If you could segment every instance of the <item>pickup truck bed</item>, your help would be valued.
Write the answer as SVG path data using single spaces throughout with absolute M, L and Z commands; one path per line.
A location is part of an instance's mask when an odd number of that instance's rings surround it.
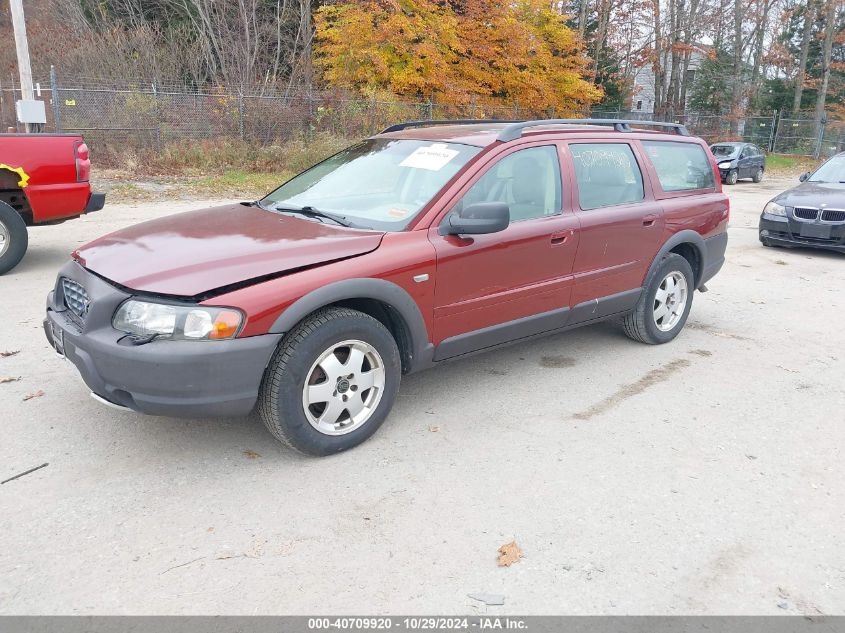
M 0 275 L 9 270 L 19 262 L 25 252 L 27 244 L 26 226 L 59 222 L 101 209 L 105 201 L 105 195 L 92 193 L 89 180 L 90 170 L 89 150 L 82 136 L 77 134 L 0 134 Z

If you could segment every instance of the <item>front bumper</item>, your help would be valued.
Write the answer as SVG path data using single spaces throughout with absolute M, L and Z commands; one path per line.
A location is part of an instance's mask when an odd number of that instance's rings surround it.
M 761 242 L 766 242 L 774 245 L 807 247 L 827 250 L 841 253 L 845 253 L 845 224 L 830 224 L 830 238 L 819 238 L 800 236 L 801 225 L 806 223 L 795 220 L 790 217 L 778 216 L 762 213 L 759 222 L 759 238 Z
M 92 274 L 75 262 L 69 262 L 58 275 L 74 280 L 85 288 L 90 300 L 87 314 L 82 320 L 65 307 L 60 282 L 48 296 L 44 325 L 48 341 L 55 347 L 53 331 L 61 332 L 65 357 L 74 364 L 92 393 L 110 403 L 146 414 L 185 417 L 245 416 L 254 408 L 263 374 L 282 335 L 273 334 L 222 341 L 155 341 L 142 345 L 134 345 L 126 335 L 111 326 L 112 316 L 118 305 L 131 296 Z

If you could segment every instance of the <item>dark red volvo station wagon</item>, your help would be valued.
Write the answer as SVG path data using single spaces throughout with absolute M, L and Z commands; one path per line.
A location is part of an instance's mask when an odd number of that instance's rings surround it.
M 719 172 L 704 142 L 675 124 L 613 120 L 542 120 L 522 122 L 415 122 L 396 125 L 317 164 L 258 201 L 180 214 L 131 227 L 95 240 L 73 253 L 49 295 L 44 329 L 53 347 L 75 364 L 95 398 L 112 406 L 155 415 L 198 416 L 245 415 L 256 409 L 275 437 L 305 454 L 326 455 L 355 446 L 373 434 L 390 413 L 403 374 L 520 340 L 618 316 L 628 336 L 651 345 L 671 341 L 685 325 L 695 292 L 721 269 L 726 247 L 729 204 L 721 189 Z

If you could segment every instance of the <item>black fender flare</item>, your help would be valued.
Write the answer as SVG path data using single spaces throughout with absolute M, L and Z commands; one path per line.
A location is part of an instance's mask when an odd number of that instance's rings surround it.
M 404 322 L 406 333 L 409 338 L 408 363 L 410 372 L 420 369 L 432 363 L 433 349 L 423 317 L 418 305 L 406 290 L 396 284 L 386 280 L 373 278 L 353 278 L 331 283 L 315 290 L 298 299 L 279 315 L 269 330 L 269 333 L 283 334 L 288 332 L 298 323 L 310 314 L 325 306 L 347 300 L 360 299 L 376 300 L 388 305 Z
M 682 244 L 691 244 L 698 254 L 699 268 L 696 273 L 695 285 L 696 289 L 701 285 L 704 266 L 707 256 L 707 249 L 703 237 L 697 232 L 690 229 L 686 229 L 673 234 L 662 246 L 653 260 L 643 281 L 643 287 L 646 287 L 663 259 L 672 249 Z

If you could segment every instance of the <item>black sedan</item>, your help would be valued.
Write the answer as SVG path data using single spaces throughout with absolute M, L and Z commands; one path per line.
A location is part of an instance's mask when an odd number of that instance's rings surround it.
M 766 166 L 765 154 L 757 146 L 750 143 L 738 142 L 725 142 L 712 145 L 710 149 L 716 159 L 722 180 L 726 184 L 733 185 L 741 178 L 750 178 L 756 183 L 760 182 L 763 178 Z
M 759 222 L 759 238 L 763 245 L 802 246 L 820 248 L 845 253 L 845 152 L 834 156 L 820 166 L 815 172 L 802 175 L 800 185 L 778 195 L 765 206 Z

